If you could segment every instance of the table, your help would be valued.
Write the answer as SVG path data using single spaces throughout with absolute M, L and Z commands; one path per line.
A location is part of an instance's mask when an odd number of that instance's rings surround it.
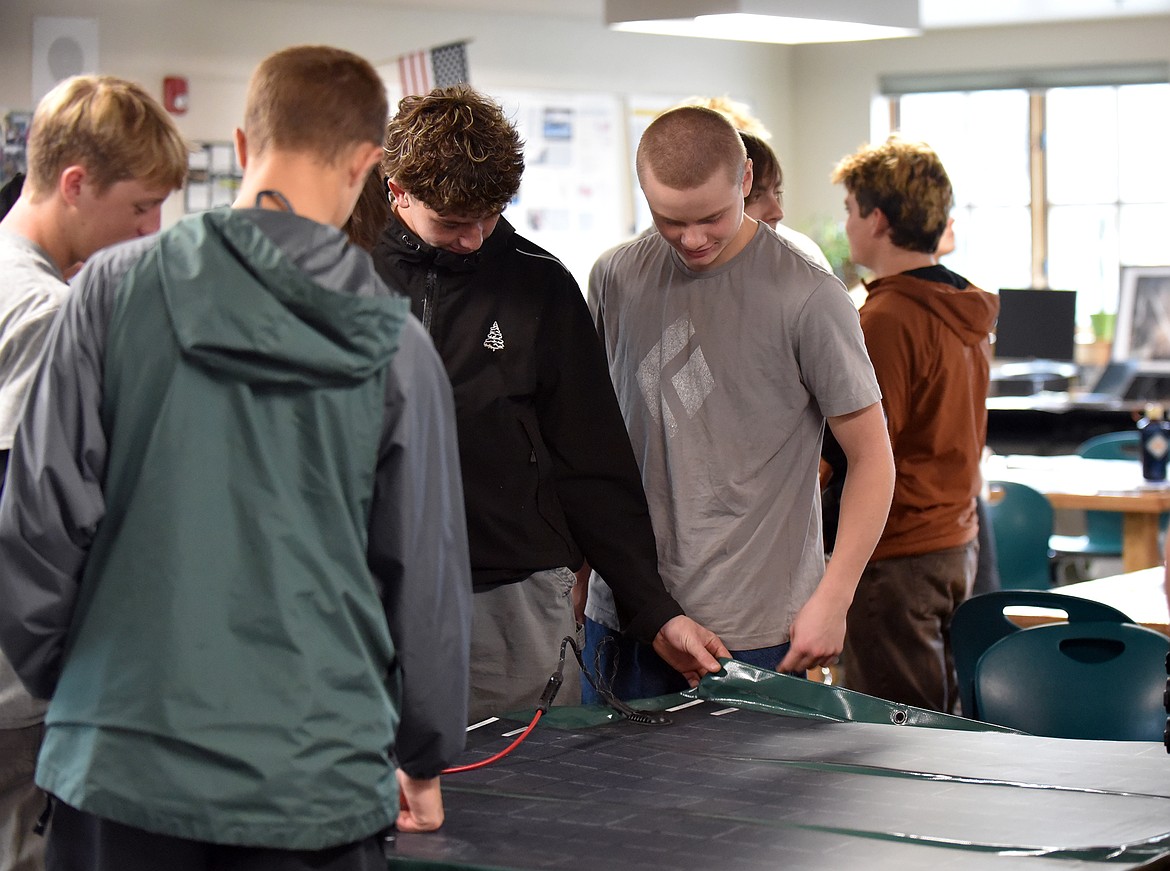
M 1159 542 L 1159 515 L 1170 510 L 1170 485 L 1148 483 L 1142 478 L 1140 464 L 1127 460 L 1086 459 L 1075 455 L 1043 456 L 1021 455 L 993 455 L 983 463 L 985 480 L 1013 481 L 1027 485 L 1044 494 L 1054 509 L 1075 509 L 1120 512 L 1123 516 L 1123 569 L 1128 572 L 1160 565 L 1162 558 Z
M 1170 757 L 1161 743 L 1089 741 L 851 722 L 828 722 L 734 707 L 718 700 L 697 700 L 673 711 L 671 725 L 645 726 L 623 721 L 597 726 L 551 727 L 543 721 L 511 755 L 480 770 L 443 777 L 446 823 L 436 834 L 396 834 L 387 848 L 390 870 L 593 869 L 772 871 L 776 869 L 898 871 L 1078 871 L 1165 867 L 1170 860 Z M 506 746 L 521 722 L 500 721 L 472 732 L 463 763 L 479 760 Z
M 1159 566 L 1128 573 L 1057 587 L 1052 592 L 1089 599 L 1117 608 L 1137 623 L 1170 636 L 1170 614 L 1164 589 L 1165 569 Z M 1061 617 L 1048 610 L 1022 606 L 1014 606 L 1004 611 L 1017 624 L 1025 627 L 1058 621 Z

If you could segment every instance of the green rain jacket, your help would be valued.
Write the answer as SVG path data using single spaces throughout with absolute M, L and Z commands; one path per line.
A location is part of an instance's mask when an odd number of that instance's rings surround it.
M 34 695 L 52 696 L 36 781 L 67 804 L 141 829 L 208 842 L 311 850 L 356 841 L 389 826 L 397 810 L 394 752 L 411 775 L 433 777 L 463 747 L 470 585 L 451 397 L 439 360 L 403 301 L 375 278 L 368 259 L 335 230 L 283 212 L 220 210 L 186 219 L 154 240 L 117 248 L 87 266 L 53 336 L 19 441 L 0 513 L 0 561 L 17 569 L 0 583 L 0 597 L 17 605 L 0 620 L 0 642 Z

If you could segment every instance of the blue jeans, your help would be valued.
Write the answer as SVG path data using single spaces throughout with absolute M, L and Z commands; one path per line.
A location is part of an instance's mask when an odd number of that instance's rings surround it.
M 623 636 L 616 630 L 610 629 L 586 617 L 585 626 L 585 645 L 583 655 L 586 668 L 595 681 L 603 680 L 618 698 L 623 700 L 647 698 L 680 692 L 689 688 L 687 681 L 655 653 L 652 646 Z M 761 668 L 774 669 L 787 653 L 790 645 L 786 643 L 779 645 L 757 649 L 730 651 L 733 659 Z M 591 684 L 586 680 L 582 682 L 582 704 L 600 704 L 601 700 Z

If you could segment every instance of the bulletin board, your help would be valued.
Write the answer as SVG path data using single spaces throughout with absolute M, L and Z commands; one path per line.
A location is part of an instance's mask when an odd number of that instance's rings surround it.
M 589 271 L 600 253 L 632 236 L 631 182 L 626 156 L 628 151 L 623 102 L 615 95 L 565 92 L 499 91 L 492 93 L 524 140 L 526 167 L 519 192 L 504 214 L 520 233 L 561 259 L 584 290 Z

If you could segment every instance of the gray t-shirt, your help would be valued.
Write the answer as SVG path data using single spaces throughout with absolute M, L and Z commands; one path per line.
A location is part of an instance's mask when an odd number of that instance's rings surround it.
M 0 449 L 10 450 L 23 407 L 41 358 L 47 333 L 68 289 L 59 269 L 41 248 L 22 236 L 0 229 Z
M 0 450 L 11 449 L 15 432 L 29 391 L 40 362 L 48 330 L 68 288 L 58 268 L 42 249 L 22 236 L 0 229 Z M 0 651 L 0 729 L 14 729 L 36 724 L 43 719 L 46 704 L 31 697 L 23 687 L 5 656 Z
M 756 649 L 786 642 L 793 618 L 819 584 L 824 568 L 817 472 L 824 418 L 854 412 L 881 400 L 854 306 L 841 283 L 762 223 L 746 247 L 728 263 L 709 271 L 691 272 L 658 233 L 647 234 L 601 255 L 590 276 L 589 298 L 642 475 L 656 534 L 662 578 L 686 613 L 718 634 L 732 650 Z M 605 625 L 617 627 L 608 590 L 594 575 L 589 590 L 588 616 Z

